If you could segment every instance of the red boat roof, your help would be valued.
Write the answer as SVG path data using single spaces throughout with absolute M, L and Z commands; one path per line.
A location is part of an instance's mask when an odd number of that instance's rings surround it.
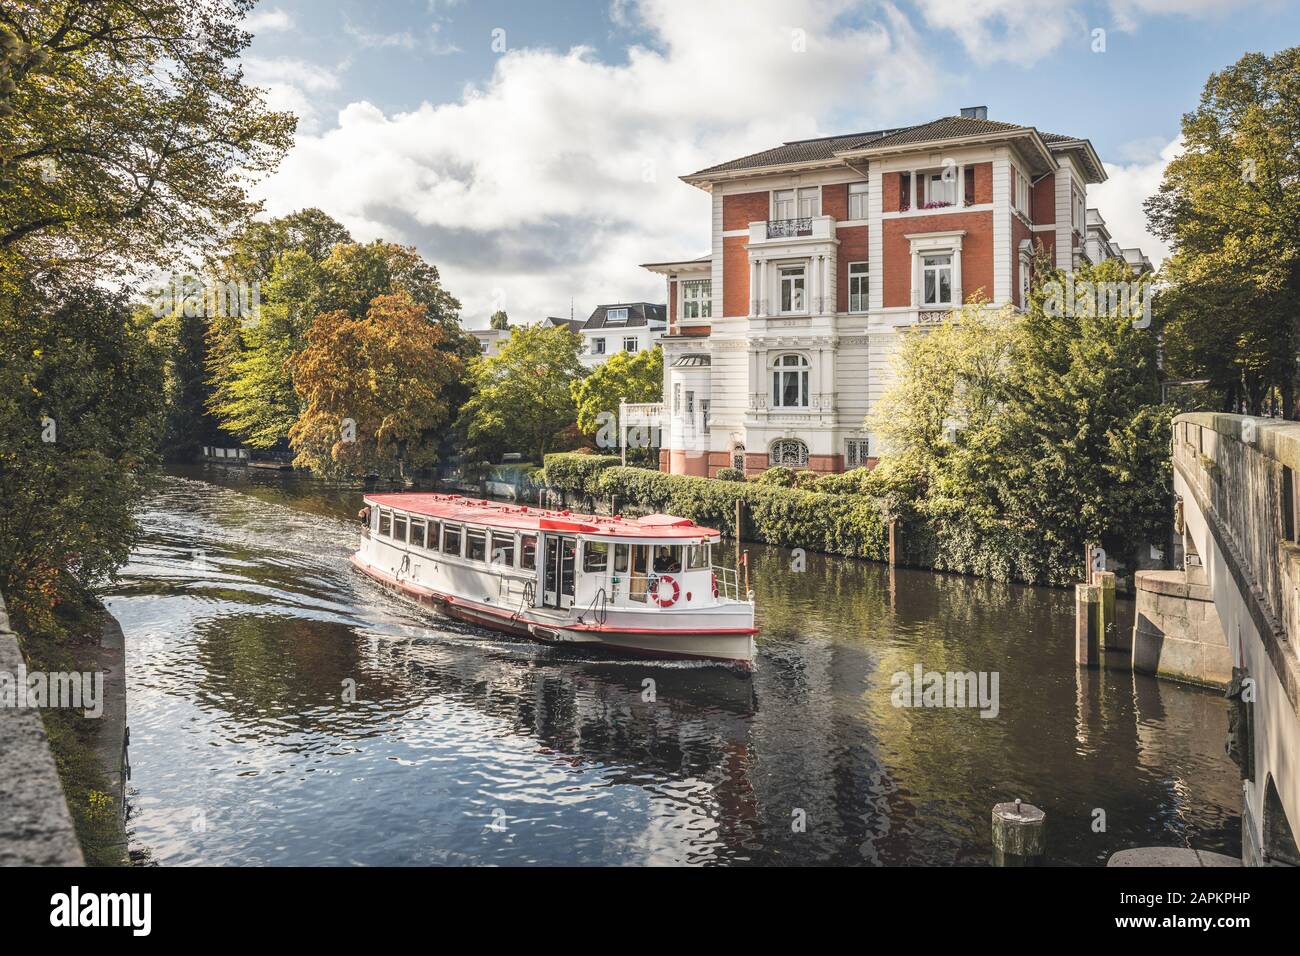
M 404 492 L 365 495 L 364 500 L 369 503 L 442 520 L 527 531 L 554 531 L 616 537 L 667 539 L 695 539 L 721 536 L 717 530 L 696 525 L 689 519 L 663 514 L 654 514 L 639 518 L 631 518 L 577 514 L 447 494 Z

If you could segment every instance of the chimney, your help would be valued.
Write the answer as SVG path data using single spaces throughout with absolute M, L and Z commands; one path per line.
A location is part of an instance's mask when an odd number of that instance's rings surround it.
M 987 106 L 975 106 L 971 107 L 961 107 L 960 114 L 962 118 L 969 118 L 983 120 L 988 120 L 988 110 Z

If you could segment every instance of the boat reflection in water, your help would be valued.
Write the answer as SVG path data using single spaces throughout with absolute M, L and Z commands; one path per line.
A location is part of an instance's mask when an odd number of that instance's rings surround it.
M 148 536 L 108 598 L 128 637 L 134 844 L 160 862 L 315 864 L 711 864 L 986 864 L 992 803 L 1019 796 L 1048 810 L 1052 861 L 1091 865 L 1128 846 L 1185 843 L 1230 854 L 1239 852 L 1237 772 L 1221 751 L 1227 721 L 1222 699 L 1211 693 L 1116 672 L 1077 675 L 1071 658 L 1070 594 L 932 574 L 811 556 L 801 574 L 779 549 L 750 548 L 760 636 L 754 672 L 695 662 L 611 657 L 586 646 L 554 647 L 435 618 L 350 569 L 360 497 L 305 483 L 211 470 L 169 480 L 142 516 Z M 975 710 L 898 708 L 891 701 L 891 676 L 920 664 L 930 669 L 1000 673 L 1000 715 L 986 720 Z M 1108 813 L 1106 833 L 1091 827 L 1098 806 Z

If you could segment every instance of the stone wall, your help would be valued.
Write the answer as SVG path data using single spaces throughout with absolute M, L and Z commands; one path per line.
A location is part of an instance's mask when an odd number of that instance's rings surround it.
M 1190 582 L 1186 571 L 1139 571 L 1135 577 L 1136 610 L 1132 646 L 1132 666 L 1135 671 L 1192 683 L 1225 688 L 1231 679 L 1232 663 L 1225 635 L 1208 584 Z
M 0 866 L 83 865 L 83 858 L 39 711 L 25 707 L 0 706 Z M 10 628 L 7 612 L 0 596 L 0 672 L 16 677 L 24 672 L 23 659 L 16 636 Z

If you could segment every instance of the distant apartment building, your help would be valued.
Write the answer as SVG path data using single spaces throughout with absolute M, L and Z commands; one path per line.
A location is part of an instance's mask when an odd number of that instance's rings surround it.
M 479 344 L 481 354 L 485 356 L 494 356 L 499 353 L 502 347 L 510 337 L 512 331 L 510 328 L 504 329 L 489 329 L 472 329 L 467 331 L 476 338 Z
M 1041 250 L 1061 269 L 1075 268 L 1080 259 L 1120 257 L 1140 268 L 1148 259 L 1113 244 L 1099 214 L 1089 223 L 1086 190 L 1107 176 L 1089 140 L 987 119 L 987 109 L 979 107 L 916 126 L 792 142 L 681 177 L 712 196 L 711 253 L 697 259 L 645 264 L 667 282 L 663 427 L 662 468 L 679 474 L 710 475 L 729 465 L 753 475 L 775 464 L 829 473 L 875 463 L 879 449 L 864 423 L 891 378 L 891 363 L 905 329 L 942 322 L 953 308 L 980 296 L 995 306 L 1025 307 L 1034 255 Z
M 582 325 L 579 331 L 583 339 L 580 360 L 585 367 L 593 368 L 618 352 L 636 353 L 653 347 L 665 332 L 667 325 L 665 305 L 642 302 L 599 305 Z

